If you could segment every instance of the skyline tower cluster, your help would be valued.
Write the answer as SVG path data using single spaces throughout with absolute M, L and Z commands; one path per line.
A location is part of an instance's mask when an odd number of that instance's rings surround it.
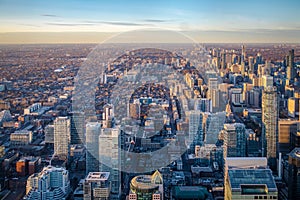
M 153 48 L 144 48 L 128 51 L 106 65 L 110 67 L 102 72 L 94 90 L 72 86 L 77 65 L 63 65 L 58 69 L 53 70 L 53 76 L 59 84 L 53 86 L 55 92 L 49 93 L 49 97 L 42 96 L 37 99 L 37 94 L 21 99 L 11 95 L 20 90 L 19 82 L 10 83 L 6 80 L 0 82 L 6 95 L 13 101 L 0 101 L 1 114 L 0 129 L 3 133 L 0 138 L 0 176 L 0 186 L 20 188 L 20 180 L 27 180 L 27 191 L 19 194 L 29 199 L 39 199 L 43 198 L 64 199 L 151 199 L 241 199 L 247 197 L 251 199 L 281 199 L 288 200 L 298 198 L 297 165 L 300 145 L 299 128 L 299 91 L 300 81 L 298 73 L 297 49 L 288 51 L 287 56 L 270 60 L 276 51 L 246 45 L 229 47 L 213 45 L 205 49 L 207 61 L 200 64 L 196 59 L 203 51 L 197 47 L 186 44 L 163 44 L 174 48 L 174 52 Z M 115 49 L 117 44 L 106 44 L 105 49 L 111 52 L 119 53 L 123 50 Z M 81 110 L 71 104 L 78 100 L 84 105 Z M 182 56 L 174 53 L 178 49 L 184 49 Z M 85 94 L 82 99 L 75 97 L 75 93 Z M 65 60 L 76 60 L 68 54 Z M 95 91 L 93 99 L 86 98 Z M 80 86 L 88 86 L 84 79 Z M 23 85 L 33 87 L 24 80 Z M 289 71 L 289 66 L 293 66 L 294 72 Z M 95 103 L 95 109 L 88 103 Z M 125 47 L 131 44 L 121 44 Z M 21 179 L 14 179 L 15 175 Z

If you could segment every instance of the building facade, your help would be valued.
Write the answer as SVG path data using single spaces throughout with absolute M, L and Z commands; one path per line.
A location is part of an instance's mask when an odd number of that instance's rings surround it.
M 272 170 L 276 170 L 277 147 L 278 137 L 278 102 L 277 91 L 276 87 L 268 87 L 264 89 L 262 97 L 262 123 L 263 145 L 263 156 L 266 156 L 268 160 L 269 165 Z
M 60 158 L 58 159 L 67 160 L 69 156 L 70 140 L 70 119 L 67 117 L 57 117 L 54 121 L 54 154 Z

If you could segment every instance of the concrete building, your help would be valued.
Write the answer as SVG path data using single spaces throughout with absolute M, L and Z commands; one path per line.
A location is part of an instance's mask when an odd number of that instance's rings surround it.
M 28 177 L 26 187 L 26 194 L 25 199 L 32 200 L 42 200 L 46 199 L 57 200 L 65 200 L 68 195 L 70 191 L 70 188 L 69 175 L 67 170 L 63 168 L 58 168 L 51 166 L 46 166 L 40 173 L 32 174 L 32 175 Z
M 89 172 L 95 172 L 99 171 L 99 137 L 101 129 L 101 124 L 97 122 L 88 122 L 86 126 L 86 171 L 87 175 Z
M 271 170 L 268 169 L 267 160 L 265 157 L 225 157 L 224 175 L 225 195 L 225 199 L 277 199 L 277 189 L 272 174 Z M 260 187 L 265 186 L 265 191 Z
M 3 126 L 4 123 L 7 122 L 12 121 L 12 117 L 10 111 L 8 110 L 2 110 L 0 113 L 0 127 Z
M 247 140 L 245 131 L 245 125 L 240 123 L 235 123 L 233 124 L 224 124 L 224 130 L 221 131 L 221 137 L 223 137 L 225 149 L 224 150 L 224 156 L 229 157 L 245 157 L 246 155 L 246 142 Z
M 263 75 L 262 78 L 262 87 L 265 88 L 269 87 L 273 87 L 273 76 L 267 75 Z
M 119 133 L 120 135 L 120 130 L 117 126 L 117 128 L 109 128 L 101 129 L 101 132 L 99 138 L 99 160 L 100 162 L 99 171 L 105 171 L 110 172 L 111 191 L 111 195 L 110 199 L 119 199 L 121 191 L 120 192 L 121 186 L 121 173 L 120 175 L 121 156 L 119 150 L 120 140 Z
M 278 122 L 278 147 L 277 151 L 281 153 L 286 154 L 290 152 L 291 135 L 296 134 L 297 134 L 297 127 L 299 123 L 299 121 L 298 120 L 284 119 L 280 119 Z
M 208 81 L 208 98 L 213 99 L 213 92 L 214 90 L 218 90 L 218 78 L 209 78 Z
M 162 200 L 163 194 L 163 180 L 162 176 L 159 171 L 155 171 L 153 175 L 140 175 L 133 178 L 130 183 L 130 191 L 131 195 L 128 197 L 132 200 L 146 199 L 149 200 Z
M 189 116 L 189 136 L 188 141 L 189 147 L 193 152 L 195 145 L 200 145 L 203 141 L 203 137 L 204 137 L 203 133 L 202 124 L 202 116 L 201 111 L 197 110 L 192 110 L 194 111 L 190 111 Z
M 114 125 L 114 108 L 112 104 L 107 104 L 103 107 L 102 122 L 103 128 L 112 128 Z
M 19 159 L 16 164 L 16 173 L 17 171 L 18 175 L 23 176 L 30 175 L 36 172 L 37 169 L 41 162 L 41 158 L 39 157 L 23 157 Z
M 24 109 L 24 115 L 28 115 L 37 116 L 44 114 L 48 109 L 49 111 L 49 107 L 44 106 L 43 107 L 41 103 L 35 103 L 33 104 L 27 108 Z
M 288 99 L 288 113 L 289 117 L 296 118 L 294 117 L 299 116 L 299 98 L 291 97 L 289 98 Z
M 253 199 L 278 199 L 278 191 L 274 179 L 272 175 L 272 171 L 269 169 L 228 169 L 228 177 L 225 183 L 225 200 L 230 200 Z
M 71 112 L 70 123 L 71 121 L 71 144 L 84 144 L 85 142 L 84 131 L 85 133 L 85 125 L 84 112 Z
M 54 153 L 62 160 L 67 160 L 69 156 L 70 140 L 70 119 L 67 118 L 69 117 L 57 117 L 54 121 Z
M 195 100 L 194 106 L 194 110 L 200 110 L 202 112 L 212 112 L 212 103 L 211 99 L 205 98 L 199 98 Z
M 54 125 L 50 125 L 50 124 L 46 126 L 44 131 L 45 133 L 45 143 L 48 144 L 54 144 Z
M 86 200 L 109 200 L 110 198 L 110 190 L 111 188 L 109 180 L 110 173 L 108 172 L 90 172 L 84 180 L 83 187 L 84 194 L 83 195 L 83 199 Z
M 294 66 L 294 49 L 290 50 L 288 55 L 287 58 L 286 62 L 287 68 L 287 79 L 291 81 L 293 84 L 294 79 L 296 76 L 296 70 Z
M 203 113 L 203 121 L 204 139 L 204 143 L 207 144 L 216 144 L 217 140 L 218 142 L 219 133 L 223 128 L 226 117 L 226 113 L 224 112 L 219 112 L 215 113 Z
M 229 91 L 230 102 L 236 105 L 242 104 L 243 103 L 243 99 L 242 88 L 231 88 Z
M 27 145 L 31 143 L 32 141 L 32 132 L 30 131 L 23 130 L 21 131 L 16 131 L 10 135 L 10 142 L 12 147 L 18 147 Z
M 300 199 L 300 180 L 299 176 L 300 166 L 300 148 L 296 148 L 290 152 L 288 156 L 288 184 L 287 182 L 288 190 L 288 200 Z
M 135 100 L 131 103 L 129 103 L 128 112 L 129 110 L 128 115 L 128 116 L 132 117 L 134 119 L 140 119 L 140 113 L 141 115 L 140 111 L 141 113 L 140 103 L 139 99 L 133 99 Z
M 174 186 L 172 190 L 172 199 L 177 200 L 185 199 L 190 200 L 196 199 L 199 200 L 203 200 L 207 199 L 208 195 L 207 189 L 203 187 L 197 186 Z
M 262 97 L 262 120 L 263 150 L 263 156 L 266 156 L 268 159 L 268 163 L 270 167 L 272 170 L 276 170 L 277 147 L 278 137 L 278 100 L 276 87 L 268 87 L 264 89 Z

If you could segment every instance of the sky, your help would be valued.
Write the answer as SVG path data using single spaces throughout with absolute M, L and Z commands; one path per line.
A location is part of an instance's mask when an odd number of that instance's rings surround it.
M 119 32 L 148 28 L 165 29 L 184 32 L 201 42 L 296 42 L 300 42 L 300 1 L 296 0 L 254 0 L 250 1 L 236 0 L 150 0 L 147 1 L 137 0 L 126 1 L 124 0 L 63 0 L 0 0 L 0 43 L 53 42 L 86 42 L 96 42 Z

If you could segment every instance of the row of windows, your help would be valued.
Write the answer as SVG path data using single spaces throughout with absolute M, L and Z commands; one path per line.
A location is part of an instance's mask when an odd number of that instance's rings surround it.
M 277 199 L 277 196 L 254 196 L 254 199 Z

